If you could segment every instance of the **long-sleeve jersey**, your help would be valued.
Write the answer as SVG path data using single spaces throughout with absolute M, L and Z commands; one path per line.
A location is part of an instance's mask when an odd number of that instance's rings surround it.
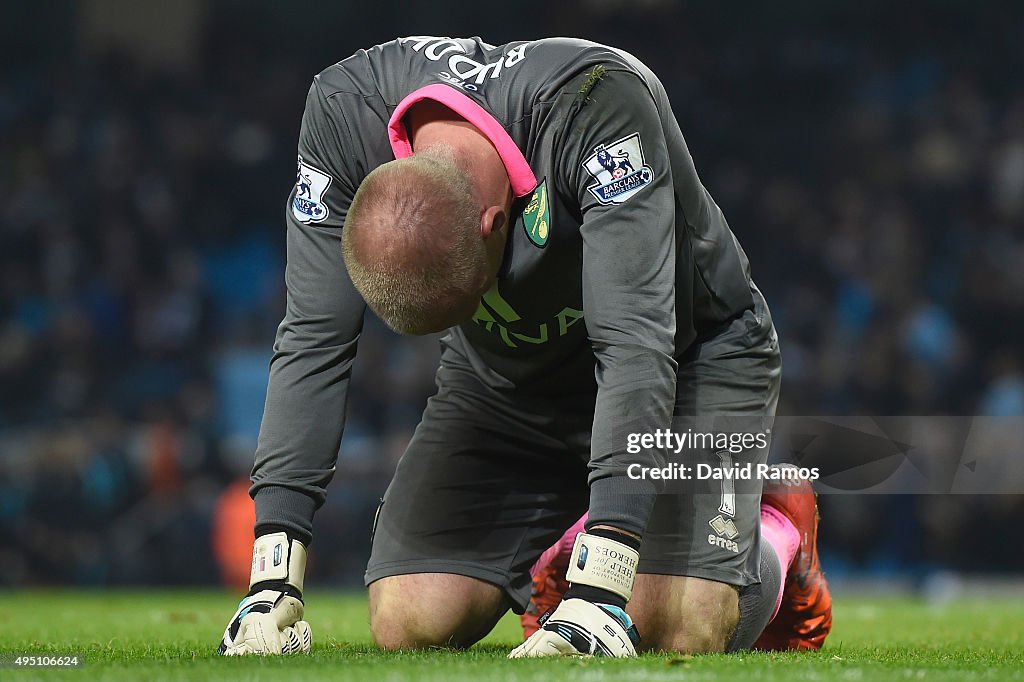
M 490 139 L 505 165 L 516 199 L 503 263 L 495 287 L 483 296 L 473 319 L 447 332 L 444 351 L 468 365 L 487 386 L 528 395 L 542 394 L 591 395 L 595 412 L 590 459 L 591 519 L 641 533 L 653 498 L 624 492 L 619 475 L 627 455 L 616 430 L 637 417 L 667 427 L 673 406 L 678 358 L 694 340 L 753 306 L 748 262 L 720 210 L 701 183 L 662 84 L 642 62 L 620 50 L 581 40 L 556 38 L 494 46 L 479 40 L 416 36 L 362 50 L 316 75 L 309 91 L 298 144 L 297 180 L 287 205 L 287 309 L 276 338 L 267 399 L 252 479 L 259 526 L 278 526 L 309 540 L 314 512 L 322 503 L 339 453 L 351 375 L 366 305 L 351 283 L 341 254 L 340 237 L 349 204 L 362 179 L 377 166 L 412 152 L 404 115 L 415 102 L 434 99 L 469 121 Z

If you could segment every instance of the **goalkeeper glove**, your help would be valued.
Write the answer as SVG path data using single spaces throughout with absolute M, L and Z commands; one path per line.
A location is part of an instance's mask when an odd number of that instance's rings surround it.
M 598 603 L 574 596 L 570 587 L 569 597 L 563 600 L 555 610 L 541 619 L 541 628 L 510 653 L 509 658 L 534 657 L 560 655 L 590 655 L 624 657 L 635 656 L 639 636 L 629 617 L 619 605 Z M 606 537 L 580 533 L 576 539 L 566 577 L 573 586 L 586 586 L 614 594 L 624 604 L 630 598 L 640 553 L 629 546 Z
M 303 620 L 304 608 L 302 592 L 306 560 L 306 548 L 297 540 L 290 540 L 284 531 L 261 536 L 255 541 L 249 593 L 241 602 L 225 630 L 218 652 L 223 655 L 309 653 L 313 641 L 309 624 Z

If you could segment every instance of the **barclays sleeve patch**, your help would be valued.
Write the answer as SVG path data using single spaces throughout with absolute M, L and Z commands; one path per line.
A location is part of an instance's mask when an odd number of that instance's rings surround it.
M 639 133 L 634 133 L 611 143 L 598 145 L 593 154 L 582 164 L 597 182 L 587 188 L 601 204 L 622 204 L 653 181 L 653 171 L 645 162 Z
M 293 216 L 301 223 L 317 223 L 325 221 L 329 214 L 329 209 L 324 200 L 324 195 L 331 184 L 332 180 L 331 176 L 305 163 L 300 155 L 298 161 L 295 192 L 291 207 Z

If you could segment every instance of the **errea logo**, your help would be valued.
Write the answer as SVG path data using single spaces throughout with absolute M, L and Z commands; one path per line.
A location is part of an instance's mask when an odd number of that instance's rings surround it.
M 739 552 L 739 546 L 735 541 L 720 537 L 713 534 L 708 534 L 707 539 L 708 544 L 738 554 Z
M 459 42 L 451 38 L 430 36 L 412 36 L 399 39 L 399 44 L 404 45 L 411 44 L 412 49 L 423 54 L 429 61 L 439 61 L 443 63 L 446 57 L 447 70 L 439 73 L 441 79 L 469 90 L 476 90 L 488 79 L 498 78 L 503 69 L 514 66 L 524 59 L 528 43 L 523 43 L 505 52 L 501 59 L 490 63 L 480 63 L 466 55 L 466 48 Z
M 735 523 L 732 518 L 727 518 L 720 514 L 709 521 L 709 524 L 715 532 L 714 534 L 708 534 L 707 539 L 708 544 L 738 554 L 739 552 L 739 546 L 736 540 L 739 536 L 739 531 Z
M 717 535 L 722 536 L 730 540 L 734 540 L 738 537 L 739 533 L 738 529 L 735 523 L 731 518 L 727 519 L 720 514 L 708 522 Z

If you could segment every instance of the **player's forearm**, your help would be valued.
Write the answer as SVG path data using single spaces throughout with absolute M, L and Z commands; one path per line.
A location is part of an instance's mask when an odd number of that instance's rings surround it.
M 628 465 L 638 463 L 647 466 L 658 466 L 658 453 L 652 451 L 631 454 L 626 451 L 626 434 L 669 427 L 675 397 L 676 363 L 669 355 L 640 346 L 617 346 L 598 353 L 598 392 L 592 438 L 592 452 L 589 477 L 591 492 L 588 528 L 604 525 L 637 536 L 642 535 L 655 499 L 656 483 L 648 480 L 634 481 L 627 476 Z
M 652 509 L 657 490 L 655 484 L 649 481 L 627 482 L 616 476 L 599 479 L 590 484 L 590 502 L 588 516 L 588 527 L 605 526 L 629 534 L 642 536 Z
M 338 228 L 300 225 L 291 214 L 288 219 L 286 283 L 288 294 L 284 319 L 278 329 L 271 366 L 267 396 L 252 476 L 257 518 L 257 533 L 283 529 L 308 545 L 314 511 L 322 505 L 333 474 L 344 426 L 349 381 L 362 325 L 364 304 L 348 278 L 342 257 Z
M 277 354 L 272 365 L 266 405 L 252 477 L 257 520 L 257 533 L 283 529 L 307 545 L 311 539 L 313 515 L 325 499 L 327 486 L 333 477 L 342 434 L 351 362 L 345 360 L 349 353 L 345 345 Z

